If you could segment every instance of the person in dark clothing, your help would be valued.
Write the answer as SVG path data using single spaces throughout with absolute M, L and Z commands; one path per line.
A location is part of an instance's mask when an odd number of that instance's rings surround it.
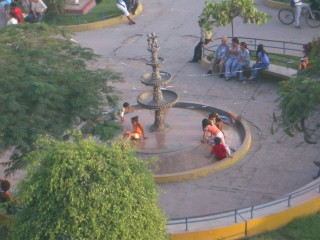
M 194 52 L 193 59 L 190 61 L 188 62 L 192 62 L 194 63 L 199 61 L 200 59 L 201 61 L 202 54 L 202 50 L 205 44 L 206 46 L 208 43 L 213 41 L 212 35 L 212 31 L 208 31 L 204 28 L 202 23 L 200 19 L 198 22 L 198 23 L 201 30 L 201 37 L 199 42 L 196 46 L 194 50 Z

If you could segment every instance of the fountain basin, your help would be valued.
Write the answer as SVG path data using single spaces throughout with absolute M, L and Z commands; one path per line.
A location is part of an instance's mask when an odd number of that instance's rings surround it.
M 154 98 L 154 94 L 152 90 L 150 90 L 142 93 L 138 96 L 137 101 L 141 107 L 148 109 L 155 110 L 160 109 L 164 109 L 172 107 L 178 100 L 178 96 L 175 92 L 168 90 L 161 90 L 163 98 L 164 99 L 160 102 L 156 102 Z
M 144 74 L 142 79 L 141 82 L 142 83 L 147 86 L 156 86 L 156 85 L 160 86 L 168 84 L 171 80 L 172 76 L 170 73 L 162 71 L 160 71 L 160 73 L 161 79 L 154 79 L 152 75 L 152 73 L 146 73 Z

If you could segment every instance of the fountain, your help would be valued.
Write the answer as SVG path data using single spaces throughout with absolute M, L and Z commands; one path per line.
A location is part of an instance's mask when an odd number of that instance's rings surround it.
M 144 61 L 147 65 L 152 67 L 152 72 L 144 74 L 140 83 L 153 88 L 139 94 L 137 98 L 138 105 L 132 106 L 136 111 L 127 114 L 127 119 L 138 114 L 140 122 L 150 131 L 145 131 L 147 140 L 137 142 L 137 155 L 143 159 L 148 159 L 152 156 L 156 156 L 158 160 L 150 165 L 150 170 L 154 172 L 156 181 L 159 182 L 167 182 L 188 180 L 209 174 L 214 171 L 228 167 L 233 163 L 239 160 L 242 155 L 249 149 L 250 137 L 249 130 L 241 121 L 237 121 L 235 126 L 224 126 L 224 131 L 227 136 L 229 146 L 235 150 L 239 150 L 239 154 L 235 152 L 233 158 L 220 161 L 206 158 L 206 154 L 210 152 L 211 146 L 200 142 L 203 132 L 201 126 L 201 122 L 209 113 L 214 112 L 226 116 L 226 112 L 220 109 L 210 106 L 197 103 L 185 102 L 178 102 L 178 94 L 163 87 L 171 81 L 172 77 L 170 73 L 164 71 L 160 71 L 160 65 L 164 63 L 164 59 L 158 56 L 159 47 L 156 34 L 148 34 L 148 49 L 151 53 L 151 58 Z M 122 123 L 125 130 L 133 127 L 130 121 L 126 121 Z
M 160 71 L 159 65 L 163 63 L 164 59 L 158 56 L 159 46 L 157 42 L 157 37 L 155 33 L 151 33 L 153 34 L 148 34 L 148 49 L 151 53 L 151 60 L 146 60 L 146 64 L 152 66 L 152 73 L 146 73 L 141 81 L 144 85 L 153 87 L 153 90 L 146 91 L 140 94 L 137 99 L 138 104 L 144 108 L 156 111 L 155 112 L 155 117 L 154 124 L 151 126 L 151 130 L 157 132 L 163 132 L 169 129 L 169 124 L 165 123 L 164 116 L 164 111 L 167 109 L 172 107 L 178 100 L 178 96 L 175 92 L 167 90 L 161 88 L 170 82 L 172 77 L 170 73 L 162 71 Z

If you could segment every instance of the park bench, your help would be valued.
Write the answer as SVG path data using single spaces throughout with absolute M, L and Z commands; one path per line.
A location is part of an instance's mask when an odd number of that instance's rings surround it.
M 263 77 L 261 78 L 276 80 L 280 81 L 283 80 L 288 80 L 292 77 L 297 73 L 297 70 L 295 69 L 290 68 L 272 64 L 270 64 L 268 68 L 269 69 L 262 70 L 259 75 Z M 244 75 L 248 77 L 250 73 L 252 65 L 256 62 L 255 61 L 251 61 L 250 66 L 245 69 L 244 71 Z M 210 63 L 207 59 L 203 58 L 202 60 L 201 58 L 201 64 L 204 68 L 208 69 Z M 215 71 L 218 71 L 218 68 L 216 68 Z

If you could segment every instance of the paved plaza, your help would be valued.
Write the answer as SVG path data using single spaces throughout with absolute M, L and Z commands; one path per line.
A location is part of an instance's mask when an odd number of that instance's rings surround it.
M 176 183 L 160 184 L 160 204 L 168 218 L 195 216 L 226 211 L 264 203 L 278 198 L 312 181 L 312 177 L 318 170 L 313 164 L 313 160 L 318 160 L 319 145 L 309 145 L 304 142 L 302 135 L 292 138 L 288 137 L 281 131 L 271 135 L 272 113 L 277 107 L 277 92 L 279 88 L 276 81 L 268 80 L 263 80 L 257 85 L 244 84 L 234 81 L 227 82 L 215 75 L 211 76 L 205 75 L 206 70 L 198 64 L 187 62 L 192 59 L 193 49 L 199 39 L 199 29 L 197 23 L 197 18 L 204 6 L 204 0 L 144 0 L 143 4 L 144 10 L 136 19 L 137 24 L 130 26 L 126 23 L 103 29 L 78 33 L 73 37 L 83 46 L 93 48 L 96 53 L 101 55 L 101 59 L 97 62 L 96 67 L 109 68 L 121 73 L 126 82 L 117 84 L 123 100 L 135 105 L 137 96 L 148 88 L 140 83 L 141 75 L 152 70 L 144 62 L 144 58 L 149 58 L 150 54 L 147 50 L 147 34 L 153 32 L 157 33 L 160 47 L 159 56 L 165 58 L 165 62 L 161 69 L 172 74 L 173 78 L 169 87 L 179 95 L 180 101 L 197 103 L 216 107 L 240 115 L 248 122 L 251 129 L 253 143 L 247 155 L 236 164 L 231 167 L 192 181 Z M 302 30 L 298 30 L 291 26 L 286 26 L 280 23 L 277 17 L 278 10 L 271 9 L 263 5 L 262 0 L 256 1 L 258 7 L 274 17 L 265 25 L 244 25 L 239 18 L 235 22 L 235 36 L 277 40 L 302 43 L 309 42 L 316 33 L 314 29 L 308 28 L 303 21 Z M 231 35 L 231 26 L 214 28 L 215 38 L 224 35 Z M 201 129 L 198 134 L 189 137 L 201 140 Z

